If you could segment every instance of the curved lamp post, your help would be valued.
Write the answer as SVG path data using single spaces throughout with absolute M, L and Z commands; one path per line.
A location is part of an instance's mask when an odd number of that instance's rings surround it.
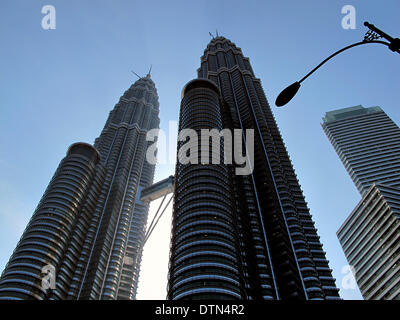
M 371 24 L 364 22 L 364 25 L 370 29 L 366 34 L 363 41 L 352 44 L 341 49 L 337 51 L 324 60 L 300 80 L 295 82 L 283 90 L 278 96 L 275 102 L 276 106 L 281 107 L 285 105 L 295 96 L 299 89 L 301 85 L 301 83 L 317 70 L 324 64 L 335 56 L 342 52 L 354 47 L 366 44 L 376 43 L 386 45 L 391 50 L 400 54 L 400 38 L 393 38 Z M 384 38 L 390 42 L 376 40 L 380 38 Z

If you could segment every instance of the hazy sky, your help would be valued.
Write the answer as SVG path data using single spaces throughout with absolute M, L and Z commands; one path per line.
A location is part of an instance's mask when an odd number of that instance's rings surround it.
M 192 1 L 111 1 L 1 0 L 0 6 L 0 269 L 3 269 L 54 172 L 70 144 L 79 141 L 92 142 L 100 134 L 109 113 L 125 90 L 136 80 L 130 69 L 144 76 L 152 63 L 152 77 L 156 84 L 160 100 L 161 128 L 168 132 L 168 121 L 177 121 L 182 87 L 196 75 L 202 53 L 210 39 L 209 32 L 216 31 L 236 43 L 250 59 L 255 75 L 261 79 L 297 174 L 339 287 L 344 275 L 340 272 L 347 263 L 336 236 L 336 231 L 359 201 L 360 196 L 320 126 L 322 116 L 327 111 L 361 104 L 366 107 L 379 105 L 398 125 L 400 121 L 400 94 L 399 85 L 400 57 L 380 44 L 355 48 L 336 57 L 305 82 L 299 94 L 287 107 L 279 109 L 274 106 L 275 97 L 287 85 L 299 79 L 324 58 L 341 47 L 362 40 L 366 28 L 362 24 L 366 19 L 393 36 L 400 36 L 400 1 L 343 1 L 323 0 L 238 1 L 234 0 Z M 165 299 L 166 293 L 171 214 L 169 209 L 145 247 L 138 299 Z M 42 30 L 42 7 L 49 4 L 56 8 L 56 30 Z M 342 7 L 349 4 L 356 8 L 356 30 L 342 29 Z M 174 174 L 174 164 L 157 166 L 155 181 Z M 358 289 L 340 291 L 344 299 L 357 299 L 361 297 Z M 154 213 L 158 203 L 153 203 L 150 215 Z

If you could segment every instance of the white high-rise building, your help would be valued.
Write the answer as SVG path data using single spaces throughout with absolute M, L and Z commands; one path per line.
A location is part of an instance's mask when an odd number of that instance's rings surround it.
M 327 112 L 323 120 L 322 126 L 326 134 L 336 151 L 360 193 L 364 195 L 373 183 L 384 184 L 390 186 L 400 187 L 400 129 L 386 114 L 380 107 L 375 107 L 365 108 L 360 105 L 353 107 Z
M 323 119 L 322 127 L 362 196 L 361 200 L 337 232 L 338 237 L 347 259 L 354 271 L 356 280 L 365 300 L 387 300 L 400 299 L 400 150 L 400 129 L 385 113 L 380 107 L 363 108 L 362 105 L 328 112 Z

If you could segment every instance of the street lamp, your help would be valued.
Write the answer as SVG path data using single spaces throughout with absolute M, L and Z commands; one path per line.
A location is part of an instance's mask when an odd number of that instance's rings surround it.
M 382 44 L 386 45 L 391 50 L 400 54 L 400 38 L 393 38 L 384 32 L 368 22 L 364 22 L 364 25 L 369 28 L 369 29 L 365 35 L 363 41 L 352 44 L 341 49 L 337 51 L 324 60 L 299 81 L 295 82 L 283 90 L 277 97 L 275 102 L 276 106 L 281 107 L 285 105 L 295 96 L 298 91 L 300 87 L 302 82 L 306 79 L 324 64 L 329 60 L 340 53 L 351 48 L 362 45 L 367 44 L 375 43 Z M 385 38 L 388 42 L 384 41 L 376 40 L 380 38 Z

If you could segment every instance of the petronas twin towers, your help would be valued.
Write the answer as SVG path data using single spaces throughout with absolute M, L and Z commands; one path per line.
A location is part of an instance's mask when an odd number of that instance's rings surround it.
M 235 175 L 235 164 L 191 164 L 182 164 L 178 158 L 175 175 L 172 235 L 168 290 L 168 299 L 243 299 L 250 300 L 301 299 L 339 299 L 338 291 L 300 187 L 260 82 L 255 76 L 248 59 L 243 56 L 240 48 L 224 37 L 215 37 L 208 45 L 202 57 L 197 79 L 188 83 L 183 92 L 178 129 L 192 129 L 198 132 L 204 129 L 254 130 L 254 160 L 252 173 L 245 175 Z M 126 91 L 108 117 L 105 127 L 93 146 L 85 143 L 74 143 L 60 164 L 0 278 L 0 299 L 135 299 L 147 221 L 149 203 L 140 201 L 141 190 L 153 184 L 154 166 L 146 160 L 146 151 L 150 143 L 145 137 L 148 131 L 159 127 L 159 103 L 154 83 L 148 75 L 139 79 Z M 220 160 L 224 157 L 221 145 Z
M 251 300 L 300 299 L 338 299 L 338 291 L 300 187 L 260 82 L 255 76 L 248 58 L 244 57 L 240 48 L 224 37 L 216 37 L 209 43 L 202 57 L 197 80 L 192 81 L 184 88 L 180 116 L 180 130 L 189 128 L 198 131 L 206 129 L 254 130 L 254 160 L 252 173 L 248 175 L 235 175 L 235 165 L 196 164 L 184 165 L 176 161 L 172 248 L 169 277 L 168 298 L 173 299 L 247 299 Z M 247 137 L 243 134 L 243 145 Z
M 141 189 L 153 183 L 154 165 L 149 164 L 145 158 L 147 147 L 146 134 L 148 130 L 159 127 L 159 109 L 158 98 L 154 83 L 149 75 L 138 80 L 126 91 L 110 114 L 101 135 L 96 140 L 94 146 L 83 143 L 73 144 L 69 149 L 66 156 L 61 162 L 0 278 L 0 299 L 133 299 L 136 294 L 144 237 L 149 203 L 141 203 L 137 196 Z M 42 285 L 44 276 L 55 277 L 53 289 Z

